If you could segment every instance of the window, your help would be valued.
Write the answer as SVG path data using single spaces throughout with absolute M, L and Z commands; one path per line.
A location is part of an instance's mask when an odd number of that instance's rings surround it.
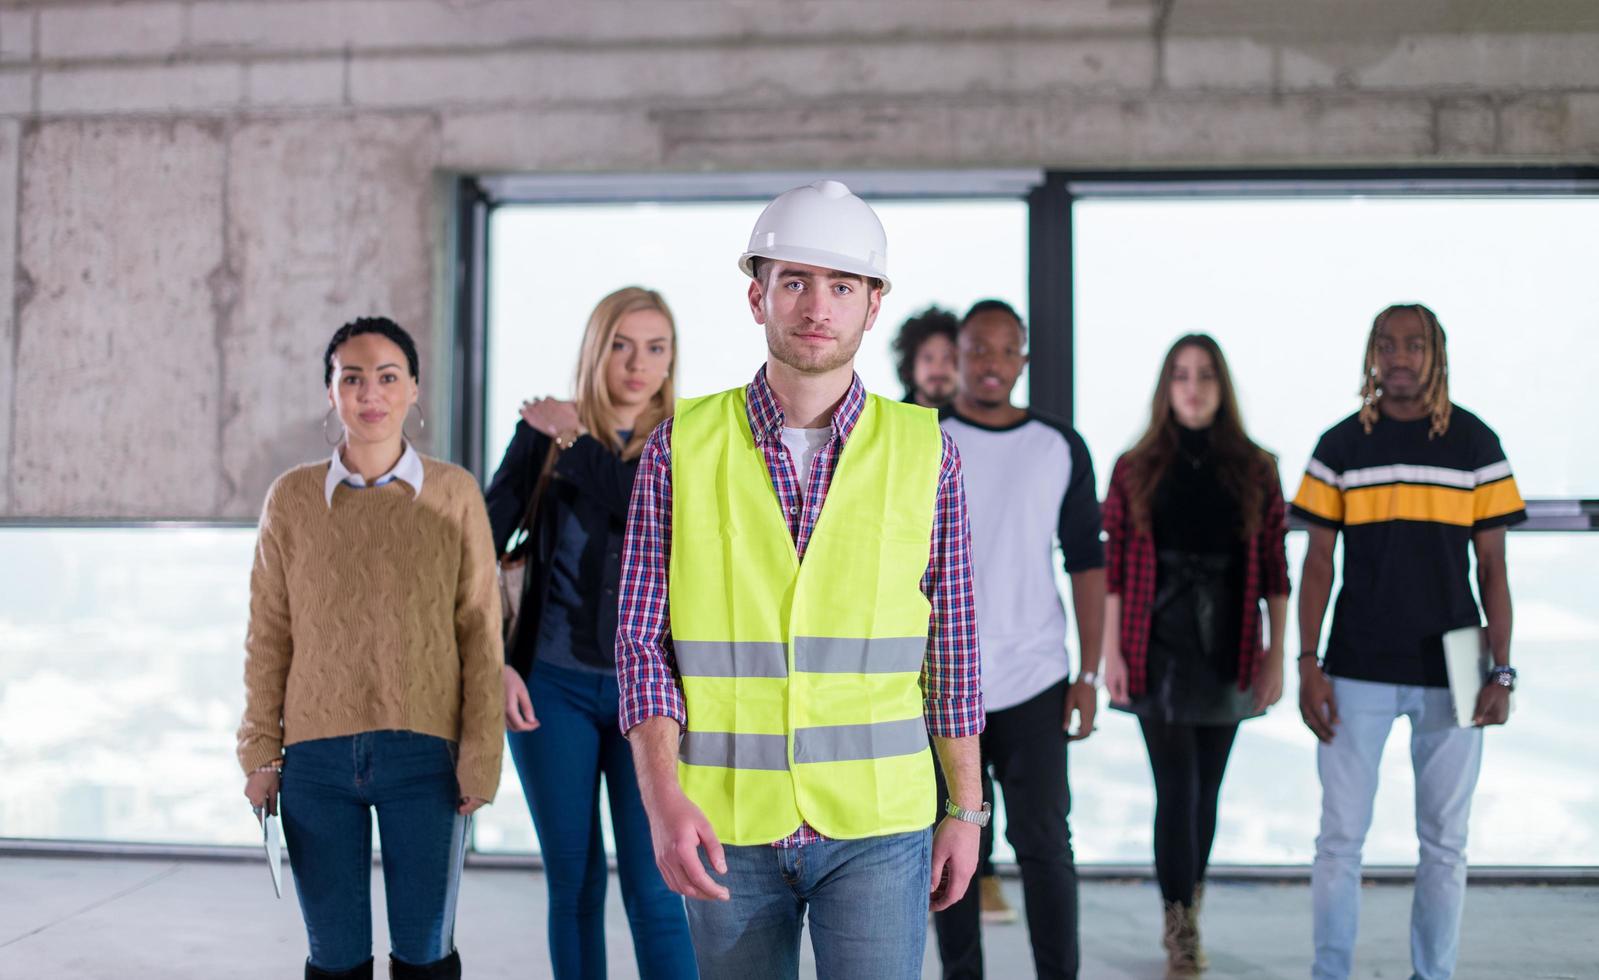
M 794 174 L 764 179 L 766 186 L 737 200 L 707 200 L 694 194 L 725 193 L 729 180 L 706 180 L 663 195 L 661 186 L 614 190 L 612 200 L 571 203 L 535 199 L 552 194 L 550 185 L 535 181 L 510 188 L 525 199 L 495 206 L 488 219 L 487 403 L 484 454 L 487 472 L 492 473 L 510 440 L 521 399 L 540 396 L 571 397 L 582 334 L 590 311 L 602 296 L 625 285 L 644 285 L 662 292 L 679 326 L 678 394 L 701 395 L 746 383 L 766 357 L 764 333 L 751 317 L 745 298 L 748 280 L 735 264 L 767 199 L 816 177 Z M 902 396 L 890 344 L 904 320 L 934 302 L 959 314 L 979 298 L 1002 297 L 1026 316 L 1028 209 L 1017 184 L 1001 196 L 950 195 L 908 199 L 902 186 L 894 198 L 871 200 L 887 231 L 893 286 L 857 357 L 857 369 L 868 390 L 894 399 Z M 508 761 L 499 801 L 476 819 L 477 846 L 484 850 L 527 851 L 536 845 L 520 786 Z M 843 178 L 867 197 L 882 176 Z M 609 843 L 608 810 L 602 805 L 602 817 Z M 1017 390 L 1025 402 L 1025 376 Z
M 0 527 L 0 715 L 0 836 L 242 845 L 260 839 L 242 793 L 243 778 L 231 750 L 243 705 L 242 670 L 249 576 L 256 534 L 252 526 L 155 524 L 140 526 Z
M 766 357 L 764 333 L 751 317 L 745 298 L 748 280 L 735 265 L 765 201 L 638 203 L 572 205 L 506 205 L 494 210 L 490 224 L 489 378 L 485 457 L 490 473 L 508 444 L 521 400 L 537 396 L 571 397 L 579 348 L 588 315 L 600 298 L 621 286 L 637 284 L 660 290 L 672 310 L 679 329 L 678 393 L 703 395 L 747 382 Z M 1027 294 L 1027 207 L 1020 199 L 873 202 L 888 232 L 892 286 L 876 323 L 863 341 L 856 367 L 868 389 L 894 399 L 903 396 L 889 345 L 904 320 L 933 302 L 961 314 L 973 301 L 992 296 L 1006 299 L 1025 314 Z
M 1355 409 L 1367 333 L 1376 312 L 1393 302 L 1423 302 L 1437 313 L 1448 335 L 1451 396 L 1495 427 L 1527 497 L 1599 496 L 1599 455 L 1583 449 L 1593 441 L 1587 392 L 1599 352 L 1599 278 L 1592 274 L 1592 237 L 1599 224 L 1599 198 L 1337 198 L 1086 199 L 1073 205 L 1076 419 L 1094 451 L 1109 462 L 1142 431 L 1161 358 L 1171 342 L 1185 332 L 1209 332 L 1220 342 L 1238 383 L 1245 419 L 1260 442 L 1278 453 L 1290 495 L 1320 432 Z
M 1543 529 L 1510 536 L 1510 575 L 1516 606 L 1514 660 L 1525 672 L 1510 726 L 1490 731 L 1468 844 L 1475 864 L 1588 865 L 1599 863 L 1599 791 L 1576 731 L 1587 717 L 1599 623 L 1592 600 L 1599 536 L 1586 532 L 1599 486 L 1586 374 L 1599 359 L 1599 281 L 1588 268 L 1599 198 L 1526 193 L 1440 196 L 1390 184 L 1377 196 L 1300 179 L 1290 197 L 1278 186 L 1213 188 L 1048 178 L 1058 194 L 1023 198 L 1040 174 L 865 174 L 844 178 L 872 198 L 889 230 L 894 287 L 858 362 L 869 389 L 899 397 L 887 343 L 905 317 L 934 301 L 956 311 L 991 295 L 1031 312 L 1037 349 L 1053 344 L 1032 366 L 1035 404 L 1069 388 L 1103 486 L 1114 460 L 1142 427 L 1162 352 L 1181 332 L 1210 331 L 1228 352 L 1252 432 L 1280 455 L 1284 488 L 1291 494 L 1318 433 L 1354 408 L 1362 344 L 1374 312 L 1393 300 L 1421 300 L 1437 311 L 1449 333 L 1452 394 L 1496 428 Z M 241 674 L 254 529 L 251 524 L 47 524 L 0 521 L 0 837 L 249 845 L 256 837 L 231 749 L 242 706 Z M 680 322 L 680 393 L 700 394 L 745 382 L 764 357 L 764 343 L 743 302 L 745 280 L 733 265 L 763 200 L 811 175 L 506 180 L 496 186 L 482 229 L 490 256 L 477 339 L 461 346 L 484 369 L 477 387 L 459 372 L 456 429 L 475 412 L 487 421 L 454 453 L 498 463 L 524 396 L 569 394 L 582 327 L 595 301 L 621 284 L 642 283 L 662 290 Z M 1320 802 L 1312 738 L 1298 719 L 1293 668 L 1283 700 L 1265 719 L 1243 725 L 1225 786 L 1215 863 L 1308 863 Z M 1141 739 L 1131 717 L 1102 708 L 1097 735 L 1072 749 L 1073 838 L 1082 863 L 1149 862 L 1153 793 Z M 1404 723 L 1389 739 L 1367 861 L 1409 865 L 1416 854 Z M 509 759 L 498 801 L 476 821 L 479 850 L 527 852 L 537 845 Z M 1040 247 L 1053 222 L 1069 231 L 1070 261 L 1057 270 L 1034 264 L 1066 251 Z M 1305 538 L 1290 534 L 1290 567 L 1297 577 Z
M 1171 342 L 1187 331 L 1214 334 L 1227 354 L 1251 433 L 1279 456 L 1284 492 L 1292 496 L 1319 433 L 1355 409 L 1366 334 L 1375 313 L 1392 302 L 1421 301 L 1437 312 L 1448 334 L 1451 396 L 1495 427 L 1528 498 L 1568 498 L 1563 509 L 1580 515 L 1579 497 L 1599 495 L 1587 377 L 1599 357 L 1599 280 L 1591 272 L 1591 231 L 1599 225 L 1599 199 L 1591 197 L 1363 196 L 1301 186 L 1317 196 L 1273 196 L 1270 186 L 1245 196 L 1206 189 L 1136 188 L 1107 181 L 1086 188 L 1071 206 L 1075 421 L 1093 451 L 1103 491 L 1114 459 L 1143 431 L 1161 359 Z M 1509 565 L 1515 608 L 1513 660 L 1526 674 L 1510 725 L 1487 733 L 1484 769 L 1474 803 L 1469 851 L 1478 864 L 1589 864 L 1599 858 L 1599 793 L 1566 733 L 1588 712 L 1576 694 L 1599 683 L 1590 653 L 1599 639 L 1591 598 L 1599 536 L 1518 532 L 1509 539 Z M 1290 663 L 1284 700 L 1266 718 L 1242 725 L 1224 786 L 1217 863 L 1304 863 L 1310 857 L 1320 809 L 1312 737 L 1298 718 L 1296 674 Z M 1072 752 L 1075 842 L 1084 861 L 1148 861 L 1153 796 L 1137 726 L 1131 717 L 1110 711 L 1094 738 Z M 1411 864 L 1416 850 L 1406 726 L 1400 721 L 1388 741 L 1367 862 Z M 1290 534 L 1290 568 L 1297 585 L 1305 538 Z M 1537 799 L 1540 819 L 1528 824 L 1518 807 Z M 1287 653 L 1299 653 L 1291 602 Z

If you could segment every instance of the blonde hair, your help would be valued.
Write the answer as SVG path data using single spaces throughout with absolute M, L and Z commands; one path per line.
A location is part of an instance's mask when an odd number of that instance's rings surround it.
M 576 371 L 575 402 L 580 421 L 595 437 L 627 459 L 635 458 L 641 453 L 644 442 L 657 425 L 672 413 L 674 407 L 677 332 L 673 316 L 663 297 L 656 291 L 634 285 L 616 290 L 599 301 L 588 319 Z M 650 403 L 638 416 L 629 439 L 624 444 L 614 426 L 611 397 L 605 380 L 605 367 L 619 324 L 626 315 L 643 310 L 653 310 L 665 317 L 671 330 L 672 360 L 663 384 Z
M 1423 324 L 1426 347 L 1421 374 L 1423 381 L 1422 404 L 1430 420 L 1429 439 L 1442 436 L 1447 432 L 1452 412 L 1448 384 L 1448 366 L 1445 333 L 1435 313 L 1421 303 L 1391 305 L 1380 312 L 1375 318 L 1369 335 L 1363 367 L 1359 419 L 1366 434 L 1370 434 L 1380 415 L 1379 403 L 1383 395 L 1377 359 L 1377 345 L 1381 328 L 1394 313 L 1407 311 L 1415 313 Z

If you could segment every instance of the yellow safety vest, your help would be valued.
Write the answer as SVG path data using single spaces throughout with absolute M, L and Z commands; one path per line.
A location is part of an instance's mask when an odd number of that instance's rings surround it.
M 921 679 L 931 608 L 919 585 L 929 564 L 931 534 L 942 455 L 940 430 L 934 411 L 870 396 L 840 457 L 802 564 L 799 560 L 760 448 L 754 444 L 743 387 L 714 395 L 678 401 L 672 436 L 673 523 L 669 578 L 670 631 L 689 716 L 680 751 L 680 783 L 726 844 L 766 844 L 791 834 L 803 821 L 830 839 L 858 839 L 926 828 L 935 817 L 935 780 L 924 721 Z

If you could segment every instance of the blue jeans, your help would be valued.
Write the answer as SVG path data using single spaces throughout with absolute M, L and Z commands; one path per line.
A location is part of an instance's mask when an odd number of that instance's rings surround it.
M 729 902 L 691 900 L 686 904 L 701 976 L 707 980 L 792 980 L 798 976 L 801 927 L 808 909 L 817 976 L 831 980 L 918 980 L 925 952 L 931 873 L 931 829 L 849 841 L 823 841 L 793 848 L 736 845 L 725 849 L 728 874 L 720 875 L 707 865 L 708 873 L 731 892 Z
M 548 933 L 553 974 L 560 980 L 602 980 L 606 975 L 604 911 L 608 872 L 599 819 L 599 780 L 603 772 L 608 793 L 622 896 L 633 938 L 637 968 L 642 980 L 676 980 L 695 977 L 695 963 L 682 899 L 667 888 L 655 863 L 649 825 L 641 799 L 629 746 L 618 727 L 618 690 L 616 677 L 535 663 L 528 681 L 529 695 L 541 727 L 529 733 L 508 732 L 508 742 L 539 838 L 549 896 Z
M 1414 977 L 1424 980 L 1447 980 L 1453 973 L 1457 955 L 1467 872 L 1465 851 L 1470 805 L 1482 761 L 1482 729 L 1456 727 L 1448 689 L 1386 684 L 1334 677 L 1332 681 L 1339 721 L 1333 741 L 1318 746 L 1318 766 L 1323 792 L 1321 828 L 1312 873 L 1315 957 L 1313 976 L 1318 980 L 1343 980 L 1351 973 L 1359 913 L 1362 846 L 1372 819 L 1380 758 L 1394 719 L 1404 714 L 1411 722 L 1411 754 L 1415 777 L 1415 815 L 1420 848 L 1411 915 L 1411 951 Z
M 292 744 L 285 749 L 280 801 L 285 840 L 309 941 L 311 965 L 335 973 L 359 966 L 372 956 L 370 892 L 372 806 L 377 809 L 392 955 L 406 963 L 423 966 L 448 956 L 454 949 L 453 928 L 466 839 L 466 819 L 458 814 L 454 743 L 438 737 L 406 731 L 377 731 Z

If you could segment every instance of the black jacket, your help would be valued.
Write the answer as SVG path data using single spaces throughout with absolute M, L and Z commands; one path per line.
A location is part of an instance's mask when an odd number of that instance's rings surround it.
M 586 532 L 588 540 L 581 560 L 585 595 L 594 594 L 596 651 L 574 650 L 579 659 L 603 667 L 613 665 L 623 535 L 638 460 L 625 462 L 598 440 L 585 435 L 558 456 L 551 477 L 531 523 L 520 622 L 512 642 L 505 651 L 506 662 L 525 678 L 533 662 L 540 618 L 549 593 L 552 560 L 562 512 L 571 512 Z M 524 515 L 552 441 L 520 420 L 507 450 L 486 491 L 486 503 L 498 556 L 502 554 Z

